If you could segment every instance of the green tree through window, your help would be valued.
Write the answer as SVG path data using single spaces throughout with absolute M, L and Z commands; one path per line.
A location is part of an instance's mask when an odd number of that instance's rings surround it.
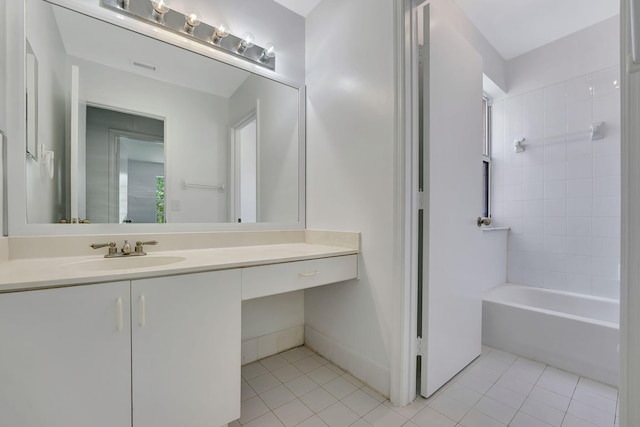
M 165 210 L 165 178 L 162 176 L 156 176 L 156 223 L 166 223 Z

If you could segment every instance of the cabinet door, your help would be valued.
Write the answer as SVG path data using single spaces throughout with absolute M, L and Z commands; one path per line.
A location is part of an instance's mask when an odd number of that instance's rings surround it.
M 13 293 L 0 295 L 0 427 L 117 427 L 131 425 L 130 326 L 130 290 L 129 281 L 105 284 Z
M 132 281 L 132 333 L 133 427 L 213 427 L 223 425 L 240 417 L 241 309 L 240 270 L 229 270 L 217 272 L 139 280 Z

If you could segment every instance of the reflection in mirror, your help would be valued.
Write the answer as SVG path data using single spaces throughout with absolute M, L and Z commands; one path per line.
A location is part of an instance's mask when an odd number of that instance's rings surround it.
M 86 213 L 79 213 L 93 221 L 101 223 L 149 223 L 164 222 L 164 215 L 159 215 L 158 210 L 163 208 L 156 199 L 157 176 L 164 179 L 164 122 L 160 120 L 123 112 L 113 111 L 89 105 L 86 110 L 86 170 L 91 172 L 86 175 Z
M 28 0 L 27 5 L 27 35 L 38 58 L 40 70 L 57 75 L 56 101 L 62 103 L 62 121 L 39 123 L 38 135 L 47 135 L 59 145 L 55 158 L 69 158 L 68 167 L 59 164 L 61 180 L 56 188 L 37 190 L 61 201 L 62 208 L 37 217 L 29 216 L 29 222 L 56 222 L 76 216 L 92 223 L 158 223 L 274 222 L 283 224 L 299 222 L 299 120 L 300 98 L 297 89 L 131 31 L 40 0 Z M 27 212 L 47 211 L 36 197 L 28 199 Z M 51 106 L 39 103 L 38 115 L 52 115 Z M 35 189 L 27 179 L 27 195 Z M 53 135 L 62 124 L 64 133 Z M 41 60 L 39 50 L 49 52 Z
M 239 223 L 249 223 L 256 222 L 258 217 L 257 206 L 258 195 L 257 188 L 257 112 L 253 111 L 250 115 L 242 119 L 239 123 L 232 127 L 232 160 L 231 165 L 232 169 L 233 185 L 232 193 L 235 197 L 231 205 L 233 210 L 232 217 Z
M 26 89 L 26 151 L 34 160 L 38 160 L 37 143 L 38 122 L 37 117 L 38 110 L 37 106 L 38 98 L 38 62 L 32 47 L 27 38 L 26 43 L 25 81 Z

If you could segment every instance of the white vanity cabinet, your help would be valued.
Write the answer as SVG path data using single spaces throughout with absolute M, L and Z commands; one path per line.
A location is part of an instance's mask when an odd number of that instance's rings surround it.
M 240 269 L 44 290 L 0 294 L 0 427 L 174 427 L 179 425 L 217 427 L 240 417 L 240 346 L 241 296 Z
M 241 300 L 240 269 L 138 280 L 132 281 L 132 353 L 133 427 L 187 426 L 192 427 L 215 427 L 224 425 L 240 417 L 241 355 Z
M 4 294 L 0 295 L 0 427 L 106 427 L 129 426 L 131 417 L 131 349 L 129 321 L 130 282 L 122 282 Z

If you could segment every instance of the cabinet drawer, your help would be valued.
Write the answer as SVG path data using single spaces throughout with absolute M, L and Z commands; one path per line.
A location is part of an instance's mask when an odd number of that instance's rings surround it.
M 357 255 L 343 256 L 262 266 L 242 268 L 242 299 L 244 300 L 293 291 L 342 281 L 356 278 L 358 265 Z

